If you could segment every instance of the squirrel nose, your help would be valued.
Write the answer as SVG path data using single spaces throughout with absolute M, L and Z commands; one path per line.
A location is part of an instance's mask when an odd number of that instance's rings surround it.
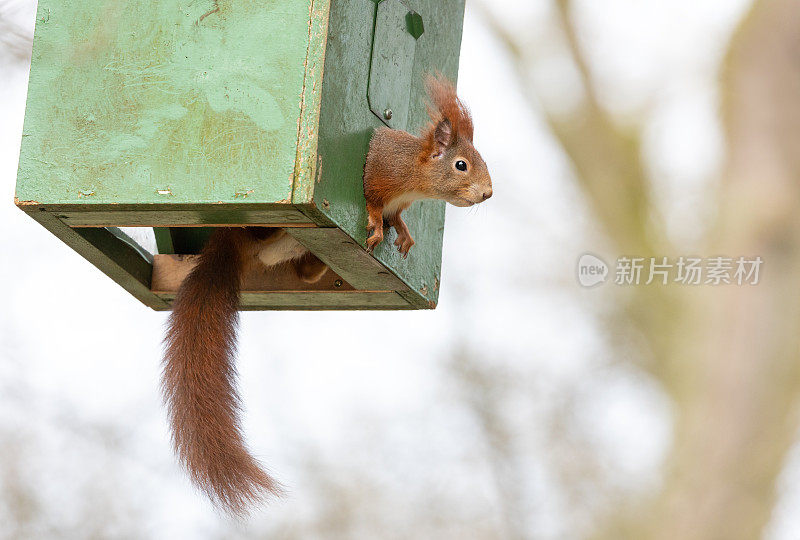
M 488 199 L 492 196 L 493 192 L 491 188 L 490 188 L 484 192 L 482 196 L 483 196 L 483 200 L 487 200 Z

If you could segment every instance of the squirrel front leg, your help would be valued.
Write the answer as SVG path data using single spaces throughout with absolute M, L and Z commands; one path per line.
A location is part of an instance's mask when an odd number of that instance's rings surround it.
M 367 250 L 371 252 L 383 239 L 383 206 L 368 202 L 367 204 L 368 220 L 367 231 L 368 237 L 366 241 L 367 245 Z
M 398 251 L 406 258 L 410 249 L 415 243 L 406 224 L 401 216 L 402 212 L 411 204 L 402 206 L 395 214 L 388 217 L 388 223 L 395 228 L 397 235 L 394 245 L 398 247 Z

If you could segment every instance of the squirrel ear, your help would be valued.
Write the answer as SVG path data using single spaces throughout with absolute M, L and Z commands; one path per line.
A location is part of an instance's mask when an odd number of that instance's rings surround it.
M 453 140 L 452 126 L 449 120 L 445 118 L 439 121 L 435 127 L 434 132 L 435 150 L 433 155 L 438 156 L 442 154 L 445 148 L 449 147 L 452 144 Z

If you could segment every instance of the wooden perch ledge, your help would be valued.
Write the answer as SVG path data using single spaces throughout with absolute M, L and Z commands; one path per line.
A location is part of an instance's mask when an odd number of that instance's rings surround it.
M 393 290 L 356 290 L 331 269 L 317 283 L 307 283 L 298 278 L 289 264 L 266 270 L 257 269 L 245 276 L 242 286 L 241 298 L 242 308 L 250 310 L 269 309 L 408 309 L 408 303 Z M 154 255 L 151 285 L 151 292 L 169 304 L 173 301 L 180 285 L 197 263 L 199 255 Z

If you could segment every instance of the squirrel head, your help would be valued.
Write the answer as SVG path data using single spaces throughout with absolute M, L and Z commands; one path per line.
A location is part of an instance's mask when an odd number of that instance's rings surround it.
M 426 78 L 426 88 L 431 101 L 427 107 L 431 122 L 423 132 L 424 150 L 420 157 L 432 180 L 431 195 L 457 206 L 466 207 L 482 202 L 492 196 L 492 181 L 485 162 L 473 144 L 474 128 L 470 112 L 457 96 L 454 86 L 441 73 Z

